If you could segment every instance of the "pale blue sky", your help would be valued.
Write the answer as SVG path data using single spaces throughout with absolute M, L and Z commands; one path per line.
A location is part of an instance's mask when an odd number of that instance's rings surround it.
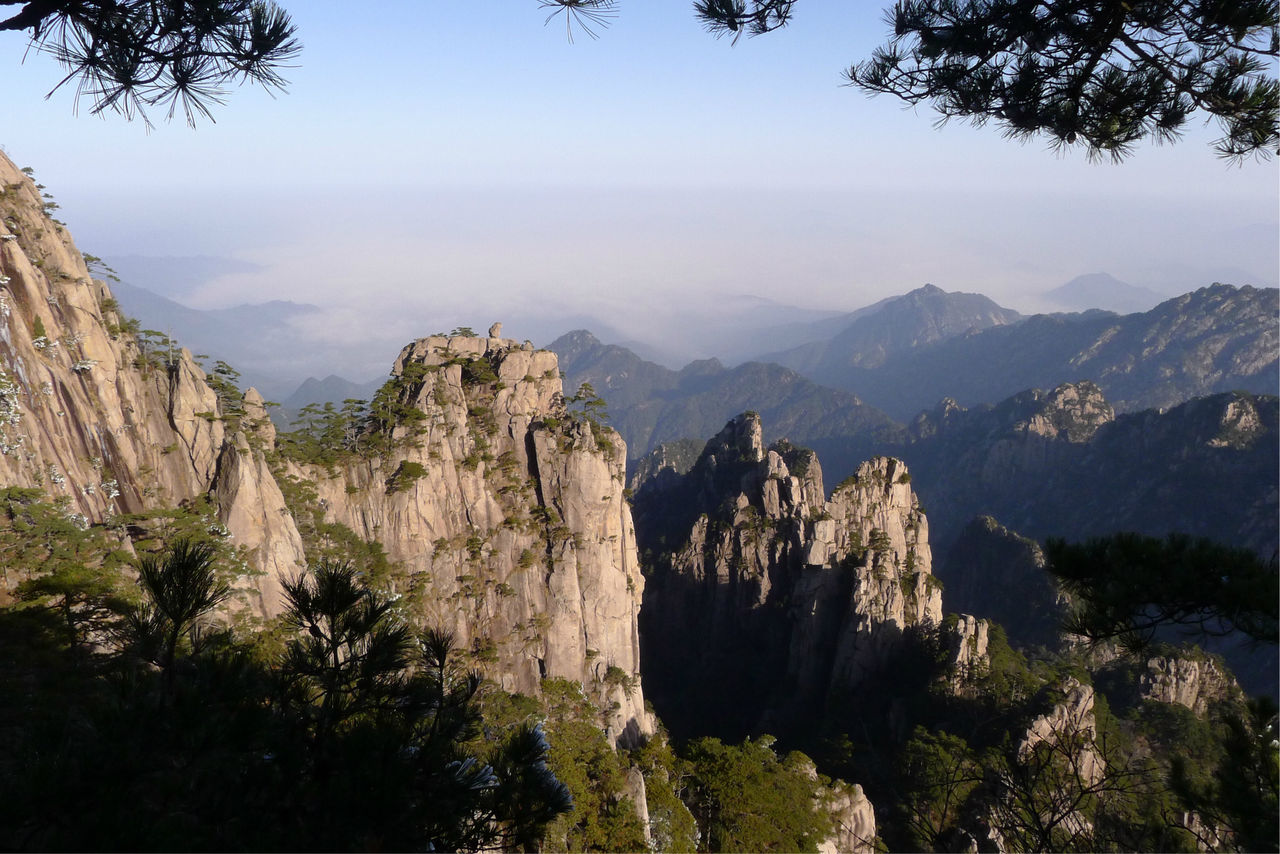
M 701 31 L 686 0 L 624 0 L 619 16 L 597 42 L 581 36 L 572 46 L 532 0 L 473 0 L 467 3 L 287 1 L 305 46 L 287 93 L 273 98 L 253 87 L 233 91 L 214 124 L 161 123 L 149 134 L 141 124 L 73 114 L 70 90 L 42 98 L 60 75 L 50 60 L 24 54 L 21 36 L 0 36 L 0 143 L 19 165 L 31 165 L 55 197 L 81 248 L 102 255 L 221 255 L 260 263 L 265 270 L 211 282 L 191 299 L 203 307 L 277 298 L 314 302 L 339 313 L 348 335 L 371 330 L 397 341 L 454 324 L 485 325 L 499 309 L 513 335 L 525 310 L 605 314 L 638 336 L 662 324 L 675 303 L 709 311 L 728 295 L 752 292 L 793 304 L 849 310 L 930 281 L 948 290 L 982 291 L 1016 308 L 1034 307 L 1034 296 L 1084 272 L 1102 271 L 1168 293 L 1220 280 L 1277 284 L 1277 164 L 1229 167 L 1207 148 L 1217 129 L 1196 123 L 1179 145 L 1141 149 L 1120 167 L 1006 141 L 995 128 L 933 127 L 933 115 L 841 86 L 840 70 L 868 53 L 886 34 L 878 2 L 801 0 L 789 29 L 732 46 Z

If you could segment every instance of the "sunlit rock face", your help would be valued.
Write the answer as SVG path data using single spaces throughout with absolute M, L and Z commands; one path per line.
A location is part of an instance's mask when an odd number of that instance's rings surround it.
M 394 453 L 348 455 L 350 461 L 334 468 L 283 462 L 273 452 L 277 437 L 261 396 L 251 389 L 230 408 L 189 352 L 132 333 L 103 282 L 95 281 L 64 228 L 49 218 L 35 183 L 0 156 L 0 484 L 41 488 L 82 525 L 208 497 L 208 525 L 239 547 L 238 606 L 269 618 L 285 609 L 282 581 L 300 575 L 308 560 L 279 476 L 313 482 L 326 518 L 382 544 L 396 568 L 386 592 L 405 598 L 404 614 L 422 625 L 451 627 L 472 662 L 509 690 L 537 693 L 543 676 L 580 680 L 608 712 L 604 724 L 615 742 L 652 731 L 640 683 L 637 616 L 643 589 L 629 507 L 623 495 L 625 449 L 617 433 L 566 412 L 555 354 L 496 337 L 427 338 L 407 345 L 394 366 L 400 411 L 417 414 L 389 427 Z
M 403 348 L 392 373 L 397 405 L 418 414 L 391 429 L 396 450 L 331 468 L 293 465 L 295 475 L 314 481 L 327 518 L 381 543 L 397 568 L 392 592 L 408 598 L 407 609 L 421 623 L 451 628 L 462 648 L 507 690 L 537 694 L 542 677 L 580 680 L 608 711 L 607 731 L 617 741 L 652 731 L 641 687 L 637 619 L 643 588 L 630 509 L 624 495 L 626 449 L 616 432 L 566 410 L 556 355 L 513 340 L 457 336 L 423 338 Z
M 1195 654 L 1178 655 L 1174 654 L 1152 656 L 1146 661 L 1139 678 L 1139 689 L 1142 698 L 1184 706 L 1200 716 L 1206 715 L 1215 703 L 1238 701 L 1244 696 L 1235 679 L 1218 659 L 1198 652 Z
M 856 689 L 914 626 L 936 626 L 941 620 L 941 592 L 932 577 L 927 522 L 910 486 L 910 477 L 902 461 L 880 457 L 865 463 L 825 501 L 820 464 L 812 452 L 781 442 L 765 449 L 759 417 L 749 412 L 733 420 L 707 445 L 698 461 L 680 482 L 635 497 L 643 551 L 652 561 L 642 617 L 646 675 L 658 711 L 674 732 L 746 732 L 785 730 L 811 718 L 839 693 Z
M 228 417 L 205 373 L 185 349 L 155 346 L 129 330 L 105 283 L 94 280 L 65 228 L 49 217 L 36 184 L 0 154 L 0 413 L 0 484 L 42 489 L 52 500 L 63 500 L 67 517 L 80 524 L 101 523 L 117 515 L 174 506 L 208 494 L 216 499 L 208 524 L 224 526 L 233 544 L 245 546 L 247 572 L 238 584 L 247 597 L 236 600 L 266 615 L 281 608 L 279 579 L 303 569 L 302 541 L 267 467 L 261 438 L 267 419 L 256 391 L 248 396 L 245 415 Z

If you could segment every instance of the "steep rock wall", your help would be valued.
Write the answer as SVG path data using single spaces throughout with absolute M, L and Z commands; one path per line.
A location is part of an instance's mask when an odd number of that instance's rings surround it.
M 264 615 L 279 609 L 278 575 L 300 570 L 303 558 L 297 532 L 264 465 L 262 454 L 242 432 L 229 435 L 217 395 L 187 351 L 175 348 L 162 353 L 148 352 L 144 341 L 124 328 L 107 286 L 93 278 L 65 228 L 49 217 L 37 184 L 0 155 L 0 413 L 0 484 L 43 489 L 53 500 L 64 500 L 66 515 L 81 524 L 101 523 L 116 515 L 176 505 L 212 491 L 220 499 L 218 513 L 233 542 L 264 558 L 258 565 L 265 573 L 243 581 L 251 603 Z
M 608 712 L 607 730 L 615 741 L 653 731 L 641 687 L 637 617 L 643 588 L 630 509 L 624 497 L 625 447 L 615 432 L 566 411 L 556 355 L 509 339 L 431 336 L 406 346 L 393 368 L 394 401 L 403 418 L 390 428 L 393 450 L 332 468 L 294 465 L 292 474 L 314 482 L 327 519 L 347 526 L 365 538 L 378 540 L 398 567 L 394 592 L 410 597 L 409 610 L 423 622 L 452 629 L 461 646 L 507 690 L 537 695 L 542 677 L 580 680 Z
M 642 618 L 646 675 L 659 713 L 676 734 L 787 731 L 814 717 L 839 692 L 851 690 L 879 665 L 911 625 L 936 625 L 941 620 L 941 595 L 932 578 L 927 526 L 901 461 L 881 457 L 866 463 L 824 502 L 821 468 L 814 453 L 781 442 L 765 449 L 759 417 L 750 412 L 731 421 L 709 444 L 680 484 L 636 495 L 637 516 L 645 538 L 642 546 L 651 562 Z

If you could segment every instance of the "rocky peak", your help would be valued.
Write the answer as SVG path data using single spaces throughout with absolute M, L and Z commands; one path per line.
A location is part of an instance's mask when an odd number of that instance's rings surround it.
M 948 681 L 950 691 L 957 696 L 967 695 L 976 681 L 988 672 L 990 665 L 988 648 L 990 640 L 990 621 L 964 614 L 948 617 L 942 628 L 941 638 L 949 648 Z
M 1114 420 L 1115 413 L 1096 384 L 1088 380 L 1074 383 L 1064 383 L 1042 397 L 1036 392 L 1038 409 L 1025 420 L 1025 430 L 1049 438 L 1062 438 L 1075 443 L 1086 442 L 1095 434 L 1099 427 Z
M 1269 432 L 1267 421 L 1259 409 L 1256 398 L 1250 395 L 1234 394 L 1224 400 L 1218 420 L 1218 430 L 1206 443 L 1209 447 L 1241 449 L 1247 448 Z
M 752 463 L 759 462 L 764 456 L 763 430 L 759 415 L 753 412 L 747 412 L 728 422 L 723 430 L 709 441 L 697 465 L 713 468 L 744 462 Z
M 569 331 L 555 340 L 550 349 L 554 350 L 566 364 L 570 364 L 584 354 L 591 353 L 603 346 L 601 341 L 589 331 L 584 329 Z
M 735 419 L 708 443 L 701 458 L 677 486 L 658 491 L 642 488 L 635 497 L 643 550 L 653 553 L 643 613 L 647 671 L 657 707 L 674 732 L 698 725 L 701 731 L 748 732 L 758 726 L 786 728 L 814 714 L 831 690 L 849 690 L 878 667 L 908 629 L 941 621 L 941 598 L 931 574 L 926 522 L 911 487 L 904 463 L 887 457 L 868 461 L 824 502 L 820 464 L 813 453 L 780 441 L 766 451 L 761 447 L 759 419 L 749 414 Z M 728 705 L 724 696 L 742 700 Z
M 431 336 L 406 345 L 395 362 L 390 379 L 374 399 L 375 425 L 392 439 L 385 454 L 350 459 L 337 470 L 298 464 L 294 474 L 313 483 L 327 518 L 381 543 L 397 570 L 388 581 L 394 592 L 412 598 L 412 614 L 420 623 L 450 628 L 473 662 L 508 690 L 537 695 L 544 677 L 577 680 L 608 714 L 607 732 L 614 741 L 630 742 L 653 729 L 641 686 L 637 618 L 643 588 L 630 509 L 624 497 L 626 444 L 588 409 L 580 411 L 565 403 L 556 354 L 508 338 Z
M 1069 676 L 1057 691 L 1058 699 L 1050 710 L 1036 717 L 1031 721 L 1019 746 L 1018 755 L 1024 762 L 1040 744 L 1049 744 L 1051 748 L 1071 757 L 1073 768 L 1084 783 L 1093 784 L 1100 781 L 1105 771 L 1105 764 L 1094 743 L 1098 732 L 1094 712 L 1094 688 Z
M 918 441 L 934 437 L 948 429 L 966 410 L 953 397 L 945 397 L 931 410 L 927 410 L 920 413 L 914 418 L 908 428 L 908 441 Z

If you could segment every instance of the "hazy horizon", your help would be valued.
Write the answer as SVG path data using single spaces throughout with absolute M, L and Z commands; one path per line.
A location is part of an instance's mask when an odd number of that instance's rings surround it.
M 751 294 L 810 309 L 850 311 L 930 282 L 949 291 L 979 292 L 1020 311 L 1040 310 L 1040 295 L 1082 274 L 1101 272 L 1169 296 L 1217 281 L 1275 287 L 1280 281 L 1280 172 L 1275 161 L 1224 164 L 1208 145 L 1218 130 L 1195 119 L 1176 145 L 1142 145 L 1121 165 L 1005 140 L 996 127 L 934 126 L 934 114 L 842 87 L 840 72 L 886 38 L 880 4 L 800 2 L 787 29 L 732 46 L 701 31 L 684 0 L 629 1 L 600 39 L 568 42 L 535 5 L 477 3 L 445 12 L 418 3 L 388 2 L 379 16 L 351 16 L 347 4 L 317 0 L 289 6 L 304 46 L 285 95 L 241 87 L 197 130 L 161 121 L 151 133 L 141 124 L 75 114 L 69 90 L 44 98 L 62 73 L 15 34 L 0 40 L 0 62 L 8 73 L 0 147 L 48 187 L 80 248 L 105 258 L 212 256 L 242 265 L 181 293 L 180 301 L 203 310 L 282 299 L 319 305 L 324 315 L 309 318 L 313 354 L 345 352 L 367 340 L 393 352 L 410 339 L 463 324 L 480 328 L 499 318 L 513 337 L 535 337 L 538 317 L 602 317 L 627 336 L 706 356 L 698 337 L 733 298 Z

